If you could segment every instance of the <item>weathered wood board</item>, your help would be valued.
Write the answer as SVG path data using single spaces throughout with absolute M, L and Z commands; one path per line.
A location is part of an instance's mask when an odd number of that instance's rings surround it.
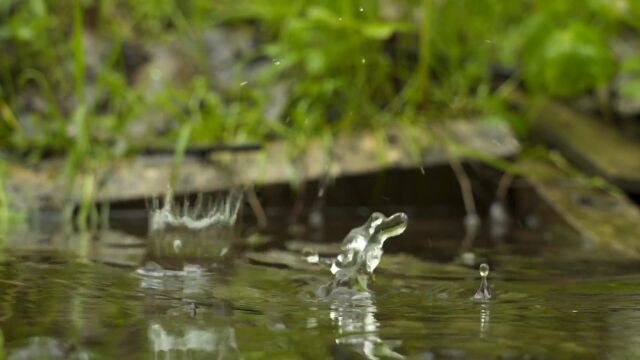
M 311 141 L 304 150 L 291 149 L 285 142 L 273 142 L 256 151 L 228 152 L 215 151 L 203 156 L 186 156 L 176 175 L 173 156 L 169 154 L 140 156 L 105 165 L 95 173 L 94 199 L 101 201 L 121 201 L 147 198 L 166 192 L 173 178 L 177 182 L 172 186 L 175 194 L 216 191 L 249 184 L 264 185 L 316 179 L 325 176 L 335 177 L 368 173 L 387 168 L 415 168 L 439 164 L 447 162 L 447 156 L 443 146 L 444 141 L 463 144 L 466 149 L 488 156 L 499 157 L 515 156 L 521 147 L 506 123 L 462 120 L 440 123 L 437 137 L 427 127 L 397 128 L 382 131 L 336 136 L 329 145 L 319 140 Z M 16 164 L 10 164 L 7 185 L 10 192 L 23 199 L 33 201 L 42 207 L 60 208 L 68 197 L 78 202 L 83 198 L 83 188 L 80 174 L 69 195 L 65 195 L 65 183 L 61 177 L 62 161 L 52 160 L 35 169 Z
M 565 106 L 549 101 L 531 106 L 531 111 L 534 130 L 550 145 L 560 150 L 572 161 L 586 172 L 601 176 L 623 189 L 630 192 L 640 193 L 640 143 L 635 142 L 604 122 L 577 113 Z M 525 104 L 524 100 L 520 99 L 519 104 Z
M 570 174 L 551 164 L 543 161 L 528 160 L 517 164 L 525 172 L 531 174 L 527 179 L 544 202 L 577 234 L 582 243 L 585 250 L 636 258 L 640 256 L 640 209 L 623 194 L 610 189 L 600 189 L 596 187 L 591 179 L 572 170 Z

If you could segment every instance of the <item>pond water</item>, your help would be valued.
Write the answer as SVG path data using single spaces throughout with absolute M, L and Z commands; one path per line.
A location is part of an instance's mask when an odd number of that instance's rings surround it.
M 521 229 L 509 235 L 500 246 L 481 241 L 465 261 L 453 261 L 461 237 L 459 221 L 411 218 L 407 233 L 391 239 L 367 293 L 355 298 L 314 296 L 314 290 L 332 278 L 321 250 L 319 263 L 305 261 L 305 255 L 293 250 L 342 240 L 349 228 L 362 224 L 363 218 L 353 217 L 331 223 L 322 231 L 309 229 L 294 236 L 282 231 L 272 233 L 272 241 L 256 248 L 234 251 L 223 261 L 205 261 L 172 273 L 139 270 L 136 266 L 115 266 L 89 260 L 70 237 L 63 244 L 74 244 L 69 252 L 62 246 L 46 250 L 15 246 L 21 242 L 34 242 L 23 234 L 9 239 L 0 261 L 0 325 L 3 333 L 0 351 L 9 359 L 393 359 L 590 359 L 640 358 L 640 263 L 575 251 L 575 246 L 546 235 L 543 231 Z M 479 285 L 478 263 L 490 263 L 489 286 L 492 297 L 488 302 L 471 300 Z M 135 249 L 137 245 L 126 241 L 112 249 Z M 87 246 L 91 247 L 107 240 L 92 238 Z M 54 241 L 48 236 L 42 236 L 38 242 Z

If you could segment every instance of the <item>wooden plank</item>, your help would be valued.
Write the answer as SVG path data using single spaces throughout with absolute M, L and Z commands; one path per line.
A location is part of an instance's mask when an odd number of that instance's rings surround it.
M 611 189 L 607 190 L 594 186 L 593 180 L 572 169 L 561 169 L 549 163 L 539 160 L 528 160 L 517 164 L 524 174 L 528 174 L 527 179 L 538 194 L 557 215 L 576 233 L 583 244 L 583 248 L 589 251 L 595 250 L 620 256 L 640 257 L 640 209 L 622 193 Z
M 186 156 L 181 166 L 174 189 L 176 194 L 216 191 L 249 184 L 264 185 L 316 179 L 326 176 L 336 177 L 369 173 L 388 168 L 415 168 L 446 163 L 447 159 L 442 143 L 448 141 L 464 144 L 466 149 L 494 157 L 515 156 L 521 147 L 506 123 L 461 120 L 442 123 L 438 138 L 426 127 L 388 129 L 377 133 L 369 132 L 337 136 L 329 145 L 318 140 L 311 141 L 305 149 L 296 151 L 283 142 L 273 142 L 256 151 L 228 152 L 212 152 L 204 157 Z M 174 172 L 174 159 L 169 154 L 140 156 L 108 164 L 96 172 L 94 198 L 99 201 L 116 201 L 141 199 L 159 195 L 167 191 Z M 60 173 L 61 161 L 50 161 L 37 169 L 27 168 L 13 163 L 9 168 L 8 187 L 11 192 L 26 199 L 36 199 L 43 207 L 58 208 L 65 202 L 64 187 Z M 84 188 L 76 185 L 71 191 L 71 198 L 78 202 L 82 199 Z M 81 174 L 75 184 L 81 184 Z
M 573 162 L 586 172 L 601 176 L 623 189 L 632 192 L 640 193 L 640 144 L 624 136 L 617 130 L 603 122 L 577 113 L 566 106 L 549 101 L 530 106 L 534 129 L 547 143 L 561 151 Z M 528 103 L 521 97 L 515 101 L 522 105 Z

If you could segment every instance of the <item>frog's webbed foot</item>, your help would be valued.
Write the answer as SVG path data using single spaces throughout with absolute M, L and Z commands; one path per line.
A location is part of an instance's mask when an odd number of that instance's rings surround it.
M 368 291 L 368 280 L 369 276 L 366 274 L 357 274 L 354 279 L 352 286 L 353 287 L 359 291 L 362 292 Z

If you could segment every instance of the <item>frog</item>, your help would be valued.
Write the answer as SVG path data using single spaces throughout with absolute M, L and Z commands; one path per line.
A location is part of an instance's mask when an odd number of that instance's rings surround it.
M 383 252 L 382 248 L 387 239 L 402 234 L 408 225 L 408 216 L 402 212 L 396 213 L 388 217 L 379 212 L 374 212 L 364 224 L 351 230 L 342 241 L 341 252 L 333 262 L 330 270 L 335 278 L 323 288 L 323 292 L 331 292 L 338 288 L 354 289 L 361 292 L 367 291 L 367 282 L 380 262 Z

